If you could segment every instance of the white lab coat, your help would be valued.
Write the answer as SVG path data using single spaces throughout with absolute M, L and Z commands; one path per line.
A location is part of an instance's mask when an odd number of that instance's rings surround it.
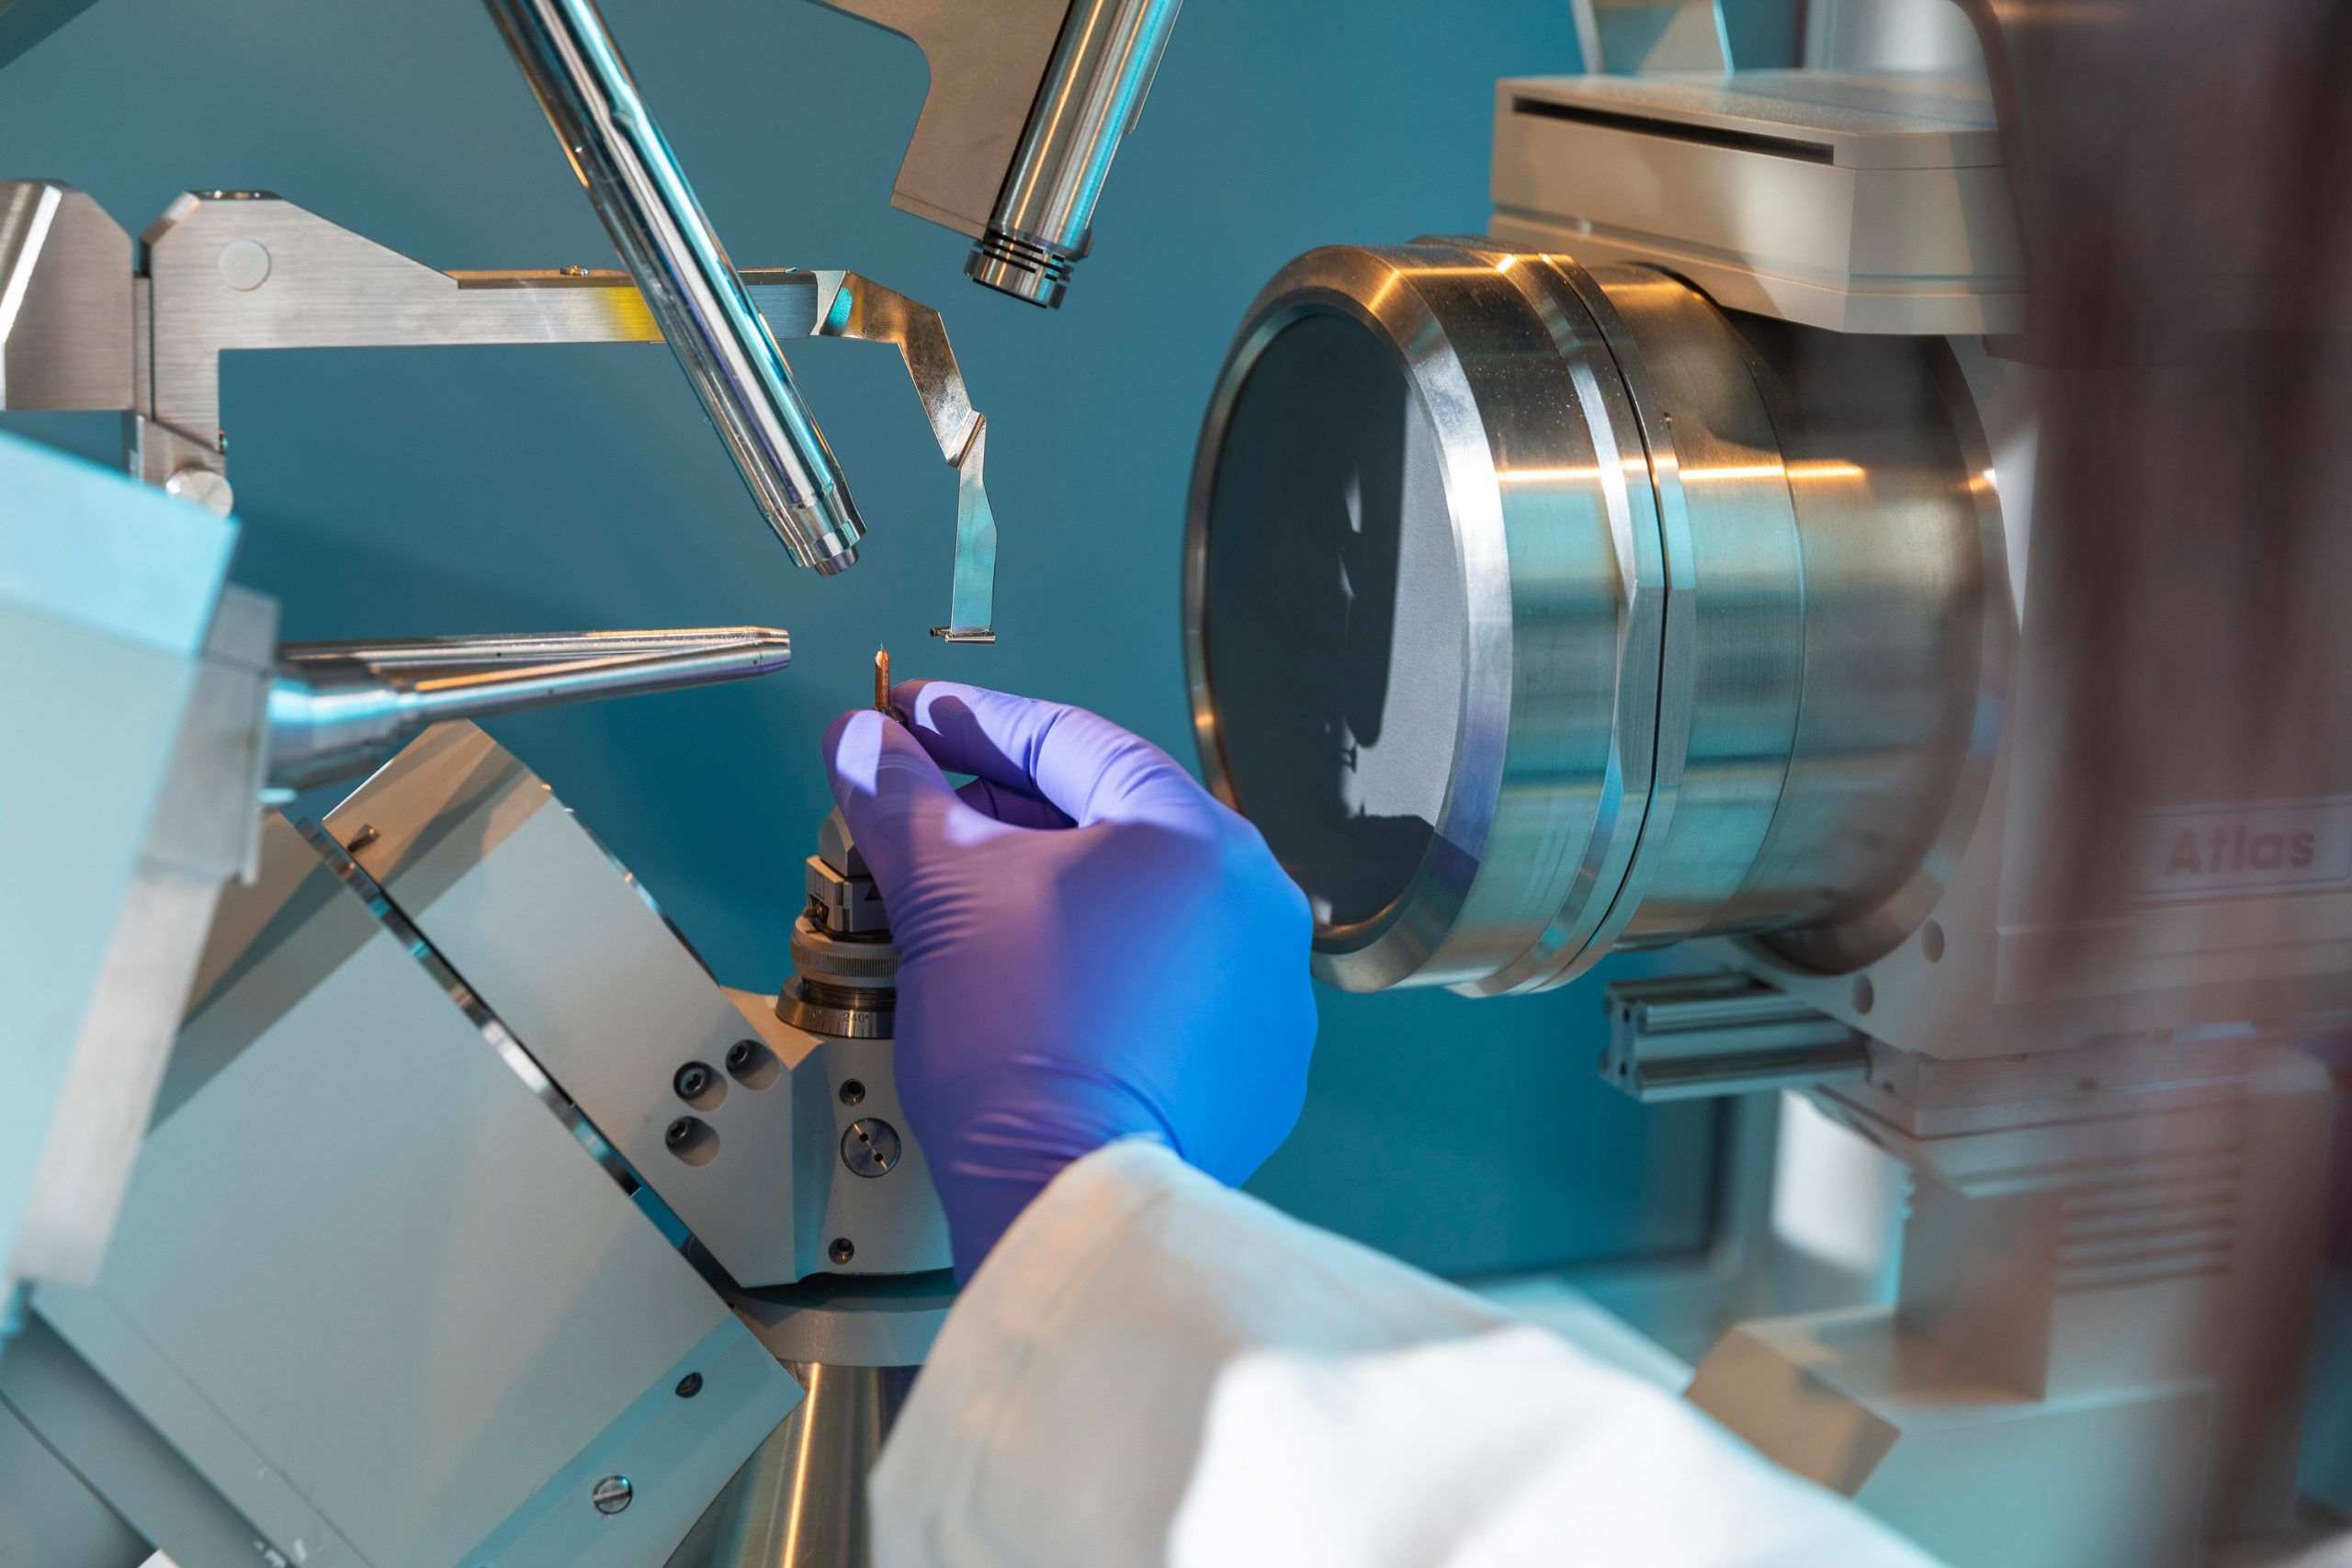
M 1930 1560 L 1844 1501 L 1779 1471 L 1686 1403 L 1553 1333 L 1517 1323 L 1486 1302 L 1215 1184 L 1155 1143 L 1133 1140 L 1101 1150 L 1065 1171 L 1004 1235 L 949 1318 L 872 1480 L 878 1564 L 978 1568 L 1293 1565 L 1588 1564 L 1650 1568 L 1932 1568 Z

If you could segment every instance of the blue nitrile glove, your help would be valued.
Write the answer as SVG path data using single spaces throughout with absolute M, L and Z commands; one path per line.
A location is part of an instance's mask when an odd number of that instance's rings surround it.
M 1247 1179 L 1293 1129 L 1300 1111 L 1316 1022 L 1308 970 L 1310 911 L 1254 828 L 1213 798 L 1162 750 L 1087 711 L 947 682 L 908 682 L 893 694 L 906 728 L 872 710 L 842 715 L 824 739 L 833 792 L 876 880 L 899 954 L 895 1066 L 899 1092 L 947 1213 L 957 1276 L 967 1279 L 1022 1209 L 1065 1167 L 1105 1144 L 1137 1134 L 1160 1139 L 1191 1165 L 1228 1184 Z M 942 770 L 977 775 L 958 792 Z

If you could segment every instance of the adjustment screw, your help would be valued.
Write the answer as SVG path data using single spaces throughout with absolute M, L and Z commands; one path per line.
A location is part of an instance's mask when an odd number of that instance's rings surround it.
M 740 1072 L 749 1067 L 753 1060 L 756 1047 L 752 1041 L 740 1041 L 729 1048 L 725 1057 L 726 1066 L 732 1071 Z
M 599 1480 L 591 1491 L 592 1502 L 599 1513 L 608 1516 L 616 1515 L 628 1507 L 633 1499 L 633 1485 L 626 1476 L 611 1475 Z
M 876 1179 L 890 1171 L 899 1162 L 903 1145 L 896 1128 L 877 1118 L 860 1118 L 843 1133 L 840 1146 L 845 1167 L 856 1177 Z
M 837 1237 L 830 1244 L 828 1254 L 831 1261 L 837 1265 L 847 1264 L 854 1257 L 854 1247 L 847 1237 Z
M 665 1132 L 665 1142 L 672 1149 L 682 1146 L 693 1137 L 696 1123 L 695 1119 L 689 1117 L 681 1117 L 671 1122 Z
M 704 1380 L 699 1372 L 690 1372 L 682 1378 L 675 1386 L 675 1395 L 681 1398 L 692 1398 L 701 1391 Z
M 698 1062 L 689 1062 L 678 1069 L 673 1079 L 673 1087 L 676 1093 L 682 1099 L 692 1100 L 706 1093 L 712 1086 L 714 1075 L 707 1066 Z
M 865 1095 L 865 1088 L 861 1080 L 853 1078 L 843 1081 L 839 1091 L 839 1099 L 842 1104 L 852 1106 L 861 1103 Z

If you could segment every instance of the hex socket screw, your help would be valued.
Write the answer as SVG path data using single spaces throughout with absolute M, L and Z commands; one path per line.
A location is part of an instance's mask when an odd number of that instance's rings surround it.
M 691 1140 L 697 1124 L 695 1119 L 689 1117 L 680 1117 L 671 1122 L 665 1132 L 665 1144 L 674 1149 L 682 1146 Z
M 738 1042 L 728 1049 L 725 1058 L 726 1066 L 732 1072 L 740 1073 L 749 1068 L 753 1062 L 756 1047 L 752 1041 L 745 1040 Z
M 712 1086 L 715 1076 L 710 1068 L 699 1062 L 689 1062 L 678 1069 L 673 1078 L 673 1089 L 680 1098 L 692 1100 L 706 1093 Z
M 832 1240 L 828 1250 L 828 1256 L 835 1265 L 842 1265 L 851 1261 L 854 1255 L 854 1246 L 847 1237 L 837 1237 Z
M 853 1078 L 844 1081 L 840 1087 L 839 1099 L 843 1105 L 854 1106 L 862 1102 L 865 1095 L 865 1087 L 861 1080 Z

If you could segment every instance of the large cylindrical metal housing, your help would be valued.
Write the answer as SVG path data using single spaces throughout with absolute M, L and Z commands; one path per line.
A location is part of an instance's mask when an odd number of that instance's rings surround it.
M 1482 995 L 1560 985 L 1611 950 L 1713 933 L 1757 936 L 1791 962 L 1836 970 L 1874 959 L 1916 926 L 1980 806 L 1999 719 L 2012 623 L 1998 519 L 1973 411 L 1940 342 L 1836 335 L 1726 313 L 1666 273 L 1450 241 L 1310 252 L 1274 277 L 1251 309 L 1219 378 L 1196 462 L 1187 531 L 1184 620 L 1196 732 L 1211 784 L 1257 823 L 1316 907 L 1317 973 L 1346 989 L 1439 983 Z

